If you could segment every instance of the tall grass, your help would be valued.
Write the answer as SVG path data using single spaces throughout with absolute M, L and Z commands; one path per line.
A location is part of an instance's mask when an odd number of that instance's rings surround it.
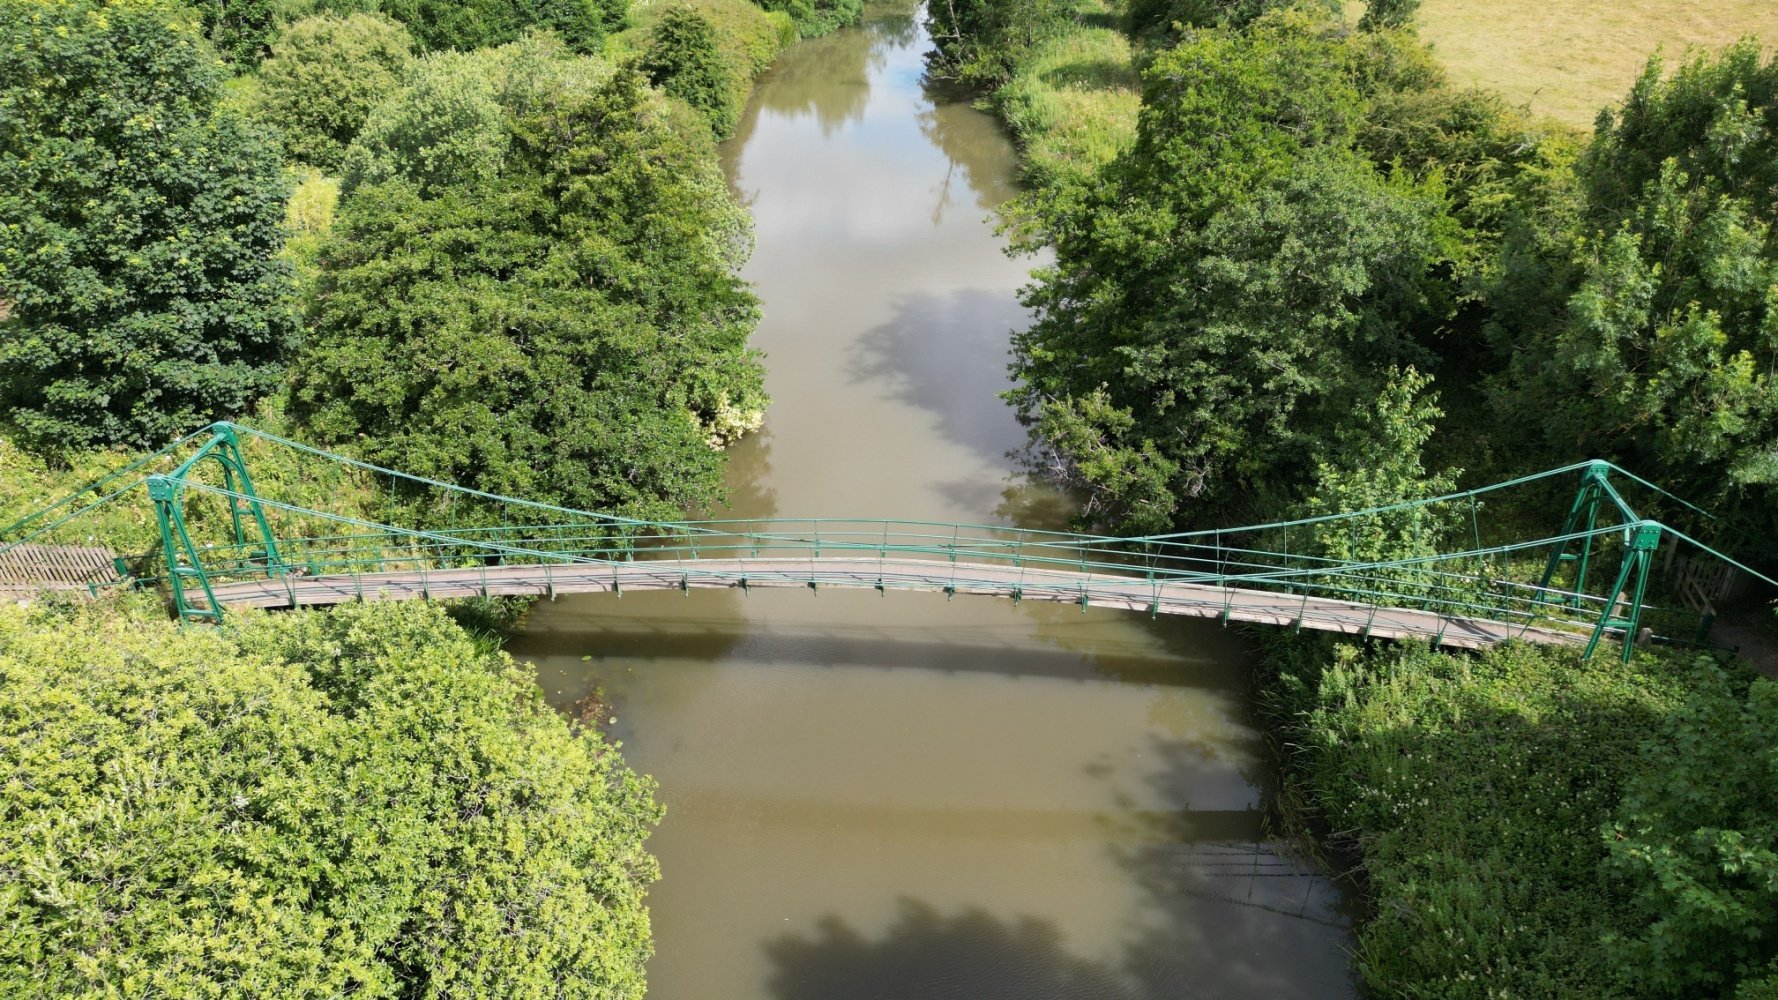
M 1096 169 L 1133 144 L 1140 101 L 1140 82 L 1133 64 L 1131 43 L 1115 26 L 1111 6 L 1099 0 L 1082 0 L 1075 28 L 1038 46 L 1029 59 L 1016 68 L 1013 78 L 991 97 L 991 103 L 1021 144 L 1027 182 L 1039 187 L 1086 181 Z

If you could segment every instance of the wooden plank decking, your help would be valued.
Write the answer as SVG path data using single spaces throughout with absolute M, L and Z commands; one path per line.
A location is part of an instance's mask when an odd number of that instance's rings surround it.
M 357 601 L 535 595 L 699 588 L 802 588 L 810 586 L 933 591 L 1076 603 L 1098 607 L 1247 622 L 1394 639 L 1435 640 L 1446 646 L 1478 649 L 1511 639 L 1577 645 L 1587 637 L 1567 632 L 1410 609 L 1378 608 L 1334 599 L 1178 582 L 1153 582 L 1127 576 L 916 559 L 837 557 L 791 559 L 653 560 L 619 563 L 575 563 L 376 573 L 357 576 L 281 577 L 215 586 L 216 600 L 225 606 L 282 607 L 328 605 Z
M 113 551 L 105 547 L 21 544 L 0 550 L 0 597 L 23 597 L 42 592 L 71 592 L 89 595 L 94 587 L 115 583 L 118 578 Z

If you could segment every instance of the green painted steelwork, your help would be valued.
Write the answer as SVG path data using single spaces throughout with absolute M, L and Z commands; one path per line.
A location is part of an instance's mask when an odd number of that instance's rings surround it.
M 1137 581 L 1152 592 L 1142 606 L 1158 615 L 1163 588 L 1180 583 L 1225 588 L 1222 618 L 1228 619 L 1235 590 L 1283 593 L 1300 602 L 1294 624 L 1303 626 L 1311 600 L 1355 603 L 1363 613 L 1345 631 L 1368 638 L 1381 610 L 1416 610 L 1570 636 L 1591 655 L 1607 634 L 1623 633 L 1625 657 L 1642 629 L 1674 642 L 1698 638 L 1699 624 L 1649 601 L 1654 552 L 1666 536 L 1739 566 L 1690 537 L 1637 514 L 1617 484 L 1675 497 L 1606 462 L 1585 462 L 1459 493 L 1352 512 L 1260 525 L 1129 538 L 979 525 L 870 519 L 644 521 L 505 497 L 382 468 L 239 425 L 219 422 L 0 531 L 0 549 L 77 532 L 94 511 L 146 497 L 154 512 L 161 583 L 181 619 L 215 622 L 224 616 L 219 587 L 276 580 L 297 604 L 298 583 L 307 579 L 339 580 L 361 594 L 369 574 L 411 574 L 428 597 L 430 575 L 498 566 L 617 566 L 671 559 L 681 587 L 718 581 L 745 589 L 769 581 L 745 562 L 799 560 L 795 583 L 814 590 L 840 579 L 822 567 L 846 563 L 855 582 L 859 560 L 935 566 L 920 582 L 951 595 L 993 584 L 1011 596 L 1090 602 L 1086 579 L 1112 580 L 1123 594 Z M 1560 531 L 1546 537 L 1485 539 L 1481 501 L 1508 491 L 1572 477 L 1579 481 Z M 1405 530 L 1404 525 L 1444 525 L 1436 552 L 1396 559 L 1331 558 L 1318 552 L 1359 552 L 1361 538 Z M 1589 593 L 1596 566 L 1616 556 L 1619 570 L 1608 594 Z M 890 573 L 877 573 L 878 591 L 913 585 Z M 275 472 L 275 489 L 266 494 L 249 469 Z M 1064 592 L 1055 580 L 1061 572 L 1076 575 Z

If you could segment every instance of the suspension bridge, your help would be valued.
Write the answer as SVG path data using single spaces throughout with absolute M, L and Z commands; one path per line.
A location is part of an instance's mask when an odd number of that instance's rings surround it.
M 639 520 L 506 497 L 396 471 L 226 421 L 181 438 L 0 529 L 0 593 L 24 600 L 46 595 L 94 596 L 117 587 L 160 587 L 182 620 L 218 622 L 234 607 L 288 608 L 360 601 L 728 588 L 852 588 L 941 592 L 1205 618 L 1476 648 L 1511 640 L 1577 645 L 1590 657 L 1609 636 L 1621 639 L 1624 659 L 1639 640 L 1705 644 L 1717 599 L 1734 571 L 1777 583 L 1629 504 L 1625 492 L 1645 494 L 1664 509 L 1709 515 L 1608 462 L 1585 462 L 1467 491 L 1363 510 L 1268 524 L 1129 538 L 992 526 L 878 519 Z M 1529 504 L 1561 511 L 1548 532 L 1515 530 Z M 1518 514 L 1499 526 L 1489 515 L 1503 505 Z

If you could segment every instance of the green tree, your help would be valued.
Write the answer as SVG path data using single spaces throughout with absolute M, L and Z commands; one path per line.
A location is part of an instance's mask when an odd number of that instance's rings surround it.
M 404 27 L 378 15 L 354 14 L 343 18 L 324 15 L 305 18 L 283 28 L 259 74 L 264 117 L 279 128 L 288 154 L 295 159 L 337 174 L 346 151 L 374 107 L 394 93 L 411 61 L 412 39 Z
M 1386 507 L 1454 492 L 1458 471 L 1426 472 L 1422 455 L 1441 415 L 1430 377 L 1409 368 L 1391 372 L 1373 409 L 1358 414 L 1352 423 L 1342 426 L 1316 459 L 1314 477 L 1305 506 L 1306 517 L 1316 517 Z M 1374 562 L 1419 558 L 1439 553 L 1454 523 L 1455 513 L 1420 507 L 1343 520 L 1316 534 L 1316 553 L 1342 562 Z
M 714 28 L 692 5 L 675 5 L 669 9 L 654 26 L 648 46 L 639 65 L 653 83 L 669 95 L 679 98 L 704 115 L 716 136 L 731 135 L 737 122 L 736 102 L 731 98 L 732 84 L 719 48 Z
M 1401 27 L 1411 24 L 1422 0 L 1367 0 L 1365 11 L 1359 21 L 1359 30 L 1370 31 Z
M 407 26 L 424 49 L 465 51 L 508 44 L 532 29 L 553 31 L 578 53 L 598 53 L 606 36 L 624 25 L 629 0 L 318 0 L 315 11 L 342 14 L 378 11 Z
M 1431 268 L 1443 255 L 1443 191 L 1437 181 L 1379 171 L 1355 145 L 1366 104 L 1343 67 L 1342 28 L 1300 12 L 1259 22 L 1247 31 L 1207 30 L 1160 54 L 1148 71 L 1136 146 L 1102 171 L 1096 189 L 1040 221 L 1038 238 L 1054 247 L 1055 261 L 1026 295 L 1037 321 L 1015 339 L 1016 402 L 1040 440 L 1058 448 L 1064 473 L 1092 492 L 1096 516 L 1141 530 L 1163 530 L 1175 520 L 1182 498 L 1234 500 L 1256 489 L 1299 489 L 1309 457 L 1376 399 L 1392 366 L 1429 363 L 1429 352 L 1414 340 L 1414 321 L 1427 312 Z
M 1769 501 L 1778 478 L 1778 386 L 1769 374 L 1778 363 L 1778 212 L 1769 193 L 1778 185 L 1778 65 L 1749 40 L 1716 56 L 1695 56 L 1668 79 L 1653 60 L 1619 112 L 1602 115 L 1595 138 L 1579 163 L 1573 191 L 1556 199 L 1574 206 L 1528 225 L 1509 254 L 1518 271 L 1500 285 L 1498 350 L 1512 358 L 1496 394 L 1502 412 L 1537 415 L 1532 427 L 1550 458 L 1609 457 L 1717 509 L 1751 537 L 1769 539 L 1778 527 Z M 1530 326 L 1515 311 L 1541 319 Z
M 0 416 L 14 424 L 22 440 L 37 446 L 154 445 L 216 418 L 240 414 L 277 384 L 296 329 L 288 304 L 290 274 L 278 257 L 286 191 L 277 147 L 260 128 L 217 106 L 217 65 L 187 9 L 167 4 L 82 0 L 53 4 L 0 1 L 0 34 L 9 39 L 9 57 L 0 61 L 0 301 Z
M 543 703 L 533 676 L 501 654 L 486 654 L 435 605 L 354 606 L 327 613 L 240 617 L 224 629 L 181 630 L 153 609 L 0 610 L 0 866 L 0 991 L 9 996 L 156 996 L 640 998 L 651 944 L 643 893 L 658 871 L 642 842 L 660 813 L 650 788 L 596 732 L 572 727 Z
M 544 41 L 495 52 L 430 57 L 393 105 L 442 92 L 424 79 L 435 71 L 451 82 L 482 72 L 497 133 L 466 119 L 471 138 L 504 151 L 467 173 L 441 173 L 428 158 L 392 157 L 380 181 L 360 183 L 346 196 L 323 250 L 312 333 L 293 375 L 294 413 L 325 441 L 356 441 L 367 454 L 415 472 L 499 492 L 574 506 L 667 516 L 720 492 L 721 455 L 714 447 L 756 425 L 763 403 L 759 365 L 745 345 L 758 316 L 757 302 L 734 274 L 750 245 L 745 215 L 728 194 L 707 128 L 675 113 L 633 72 L 551 55 Z M 416 111 L 392 108 L 393 118 L 424 120 Z
M 201 14 L 204 34 L 225 58 L 239 66 L 253 67 L 267 54 L 275 30 L 278 10 L 276 0 L 197 0 L 192 4 Z
M 488 68 L 476 58 L 446 53 L 425 58 L 414 66 L 407 84 L 372 109 L 342 158 L 343 190 L 348 193 L 360 186 L 402 177 L 426 194 L 452 186 L 487 186 L 498 176 L 509 150 L 511 130 Z
M 1061 32 L 1074 18 L 1073 0 L 937 0 L 929 6 L 930 32 L 935 48 L 929 60 L 936 73 L 977 85 L 995 86 L 1008 80 L 1015 68 L 1037 44 Z
M 1132 0 L 1124 9 L 1124 27 L 1131 36 L 1166 44 L 1176 37 L 1175 27 L 1194 28 L 1224 27 L 1234 29 L 1243 28 L 1270 12 L 1305 4 L 1316 6 L 1337 14 L 1340 7 L 1338 0 Z

